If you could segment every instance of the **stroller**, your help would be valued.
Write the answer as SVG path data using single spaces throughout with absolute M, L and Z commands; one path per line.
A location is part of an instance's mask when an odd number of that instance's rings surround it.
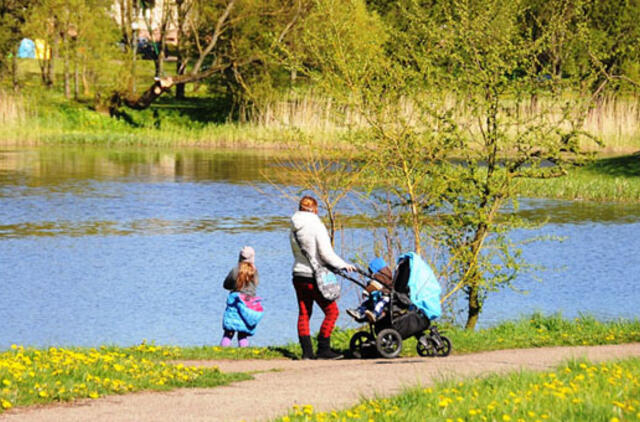
M 446 337 L 441 335 L 437 327 L 432 321 L 441 315 L 440 301 L 440 286 L 428 265 L 413 251 L 401 256 L 395 269 L 388 302 L 382 316 L 374 322 L 368 322 L 369 331 L 357 331 L 350 340 L 350 354 L 357 358 L 381 356 L 385 358 L 395 358 L 401 354 L 404 339 L 414 336 L 417 340 L 417 353 L 422 357 L 448 356 L 451 350 L 451 341 Z M 361 281 L 343 272 L 339 275 L 366 289 L 366 285 Z M 374 280 L 371 274 L 360 269 L 358 271 L 362 276 Z

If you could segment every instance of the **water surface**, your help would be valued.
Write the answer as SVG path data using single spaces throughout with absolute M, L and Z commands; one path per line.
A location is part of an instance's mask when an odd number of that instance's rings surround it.
M 273 155 L 263 153 L 186 150 L 66 148 L 0 148 L 0 307 L 0 350 L 13 343 L 37 346 L 93 346 L 101 344 L 131 345 L 145 340 L 165 344 L 194 345 L 218 343 L 226 293 L 220 285 L 243 245 L 255 246 L 261 278 L 259 289 L 267 312 L 252 342 L 257 345 L 280 344 L 296 339 L 297 308 L 290 278 L 291 256 L 287 230 L 294 203 L 279 196 L 278 191 L 264 179 L 278 171 Z M 534 233 L 522 230 L 512 233 L 516 240 L 541 234 L 562 237 L 565 241 L 534 244 L 524 252 L 529 260 L 552 269 L 541 273 L 519 277 L 514 285 L 530 292 L 525 295 L 508 290 L 494 294 L 488 300 L 480 322 L 484 326 L 537 310 L 549 313 L 559 311 L 570 317 L 585 311 L 601 318 L 638 317 L 640 260 L 640 206 L 539 200 L 524 201 L 522 213 L 533 220 L 547 219 L 550 223 Z M 371 255 L 372 236 L 361 224 L 352 223 L 337 244 L 348 245 L 347 258 L 356 252 Z M 339 308 L 352 307 L 358 300 L 357 288 L 346 284 Z M 322 316 L 316 307 L 311 330 L 317 330 Z M 353 326 L 343 311 L 338 325 Z M 297 190 L 292 183 L 278 187 Z M 356 214 L 357 210 L 347 207 L 346 213 Z

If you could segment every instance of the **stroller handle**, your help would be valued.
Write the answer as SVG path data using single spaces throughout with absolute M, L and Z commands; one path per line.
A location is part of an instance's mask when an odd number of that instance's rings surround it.
M 363 288 L 366 288 L 366 284 L 355 278 L 350 275 L 349 273 L 344 270 L 341 270 L 337 272 L 337 274 L 344 278 L 353 282 Z M 374 280 L 375 280 L 368 272 L 358 267 L 356 267 L 356 272 L 361 275 L 369 279 Z

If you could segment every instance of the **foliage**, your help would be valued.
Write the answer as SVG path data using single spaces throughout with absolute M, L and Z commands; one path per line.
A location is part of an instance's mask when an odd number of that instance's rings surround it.
M 262 172 L 262 176 L 279 192 L 281 196 L 290 200 L 296 206 L 304 191 L 310 191 L 324 209 L 329 220 L 329 235 L 333 245 L 338 228 L 338 208 L 340 203 L 353 191 L 360 181 L 365 168 L 358 162 L 359 154 L 355 149 L 346 147 L 338 148 L 328 143 L 319 143 L 300 131 L 293 130 L 285 141 L 290 152 L 295 150 L 295 154 L 275 158 L 275 165 L 279 167 L 279 171 L 266 170 Z M 285 187 L 290 183 L 294 184 L 293 188 Z
M 0 76 L 7 67 L 7 59 L 11 56 L 17 55 L 18 46 L 20 41 L 23 36 L 24 27 L 30 9 L 36 2 L 29 0 L 2 0 L 0 3 Z
M 561 95 L 570 87 L 581 87 L 590 75 L 581 75 L 580 82 L 567 78 L 547 78 L 549 64 L 539 60 L 566 29 L 563 25 L 547 26 L 534 36 L 522 31 L 521 24 L 529 11 L 524 0 L 515 2 L 455 0 L 433 7 L 425 7 L 424 2 L 414 0 L 400 1 L 384 22 L 366 10 L 363 2 L 355 0 L 338 4 L 331 0 L 318 0 L 308 19 L 310 27 L 304 38 L 311 65 L 308 71 L 328 95 L 355 111 L 365 121 L 351 140 L 358 145 L 371 169 L 367 184 L 369 193 L 385 192 L 399 220 L 411 228 L 414 250 L 422 255 L 425 242 L 436 251 L 431 263 L 439 263 L 437 270 L 451 287 L 446 299 L 463 291 L 468 300 L 467 328 L 475 328 L 486 294 L 511 284 L 517 273 L 528 268 L 521 259 L 519 247 L 511 243 L 506 235 L 511 228 L 527 226 L 526 222 L 516 217 L 497 219 L 506 206 L 517 208 L 519 179 L 559 177 L 565 174 L 567 165 L 583 158 L 580 139 L 589 137 L 582 129 L 591 96 L 578 91 L 570 96 Z M 349 25 L 343 25 L 344 15 L 350 16 Z M 564 37 L 580 40 L 579 33 Z
M 496 374 L 487 377 L 461 381 L 442 381 L 431 387 L 410 389 L 392 398 L 366 400 L 347 410 L 336 412 L 315 412 L 310 405 L 296 405 L 291 413 L 277 421 L 358 421 L 379 420 L 392 421 L 455 420 L 476 421 L 513 421 L 546 420 L 579 421 L 588 420 L 609 421 L 632 420 L 640 419 L 640 358 L 630 358 L 613 362 L 593 363 L 583 360 L 571 361 L 550 372 L 519 371 L 505 376 Z

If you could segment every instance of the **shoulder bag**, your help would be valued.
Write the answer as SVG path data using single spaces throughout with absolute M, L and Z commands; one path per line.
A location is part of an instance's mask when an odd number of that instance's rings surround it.
M 341 291 L 341 286 L 335 274 L 329 269 L 322 265 L 303 248 L 297 236 L 297 231 L 293 231 L 294 238 L 302 253 L 309 262 L 313 272 L 315 282 L 321 294 L 326 300 L 333 301 L 339 298 Z

